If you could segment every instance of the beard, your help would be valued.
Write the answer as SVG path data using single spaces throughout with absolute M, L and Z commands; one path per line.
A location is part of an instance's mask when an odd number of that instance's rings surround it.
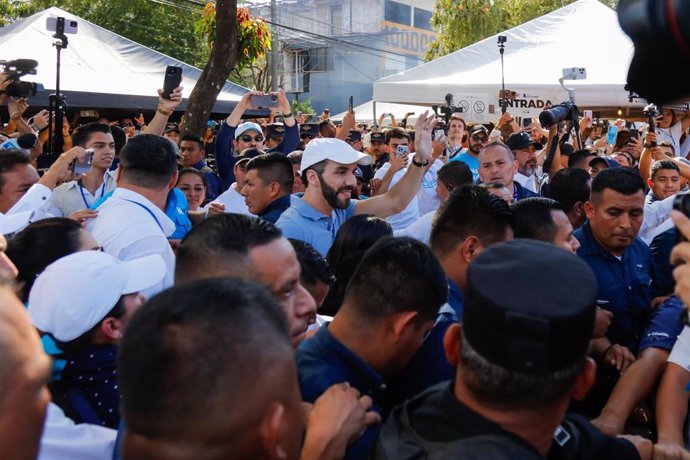
M 344 186 L 336 189 L 328 185 L 323 178 L 321 174 L 318 174 L 319 181 L 320 183 L 323 196 L 329 205 L 335 209 L 347 209 L 350 204 L 350 198 L 344 199 L 339 199 L 337 194 L 347 191 L 354 192 L 354 186 Z

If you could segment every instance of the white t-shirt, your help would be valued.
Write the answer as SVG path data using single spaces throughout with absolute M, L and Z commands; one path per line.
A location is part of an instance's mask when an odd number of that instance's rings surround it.
M 686 325 L 678 336 L 671 353 L 668 358 L 668 361 L 677 365 L 690 372 L 690 328 Z
M 225 213 L 234 213 L 248 215 L 253 215 L 249 210 L 245 202 L 244 196 L 241 195 L 236 189 L 238 183 L 235 182 L 224 192 L 215 199 L 214 202 L 219 202 L 225 205 Z M 204 209 L 208 208 L 208 204 Z
M 430 235 L 433 219 L 436 212 L 432 211 L 421 216 L 416 222 L 404 229 L 395 231 L 394 236 L 405 236 L 414 238 L 428 245 L 430 242 Z

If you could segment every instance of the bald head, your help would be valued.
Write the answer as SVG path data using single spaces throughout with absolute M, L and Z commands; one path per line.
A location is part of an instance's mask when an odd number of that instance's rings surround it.
M 271 453 L 280 448 L 291 459 L 298 454 L 303 423 L 296 370 L 285 317 L 281 308 L 263 287 L 246 281 L 216 278 L 196 281 L 166 291 L 155 297 L 134 316 L 123 339 L 118 358 L 120 385 L 123 397 L 123 414 L 127 428 L 123 449 L 124 458 L 225 459 L 271 458 Z

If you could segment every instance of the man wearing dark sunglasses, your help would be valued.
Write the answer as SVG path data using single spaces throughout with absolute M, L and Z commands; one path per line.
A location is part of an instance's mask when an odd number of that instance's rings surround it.
M 214 149 L 217 167 L 221 182 L 222 190 L 227 190 L 236 179 L 233 170 L 237 157 L 232 153 L 237 153 L 249 148 L 257 148 L 263 151 L 265 138 L 261 125 L 251 122 L 241 124 L 244 113 L 249 110 L 259 110 L 258 106 L 253 108 L 251 100 L 252 96 L 258 96 L 264 94 L 256 91 L 244 94 L 231 113 L 221 125 L 217 135 Z M 290 104 L 281 88 L 278 92 L 269 94 L 275 95 L 277 104 L 276 109 L 282 116 L 285 130 L 282 142 L 270 150 L 280 152 L 286 155 L 294 150 L 299 142 L 299 128 L 292 113 Z
M 459 154 L 449 160 L 450 161 L 461 161 L 467 164 L 472 172 L 473 180 L 476 181 L 479 179 L 479 153 L 484 146 L 486 146 L 489 141 L 489 133 L 486 127 L 480 124 L 477 124 L 471 128 L 469 133 L 468 148 L 465 152 Z

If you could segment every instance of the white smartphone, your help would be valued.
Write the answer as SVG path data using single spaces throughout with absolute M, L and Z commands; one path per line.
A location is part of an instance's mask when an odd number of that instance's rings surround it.
M 593 114 L 592 110 L 585 110 L 584 109 L 583 114 L 585 118 L 590 118 L 588 119 L 593 120 Z

